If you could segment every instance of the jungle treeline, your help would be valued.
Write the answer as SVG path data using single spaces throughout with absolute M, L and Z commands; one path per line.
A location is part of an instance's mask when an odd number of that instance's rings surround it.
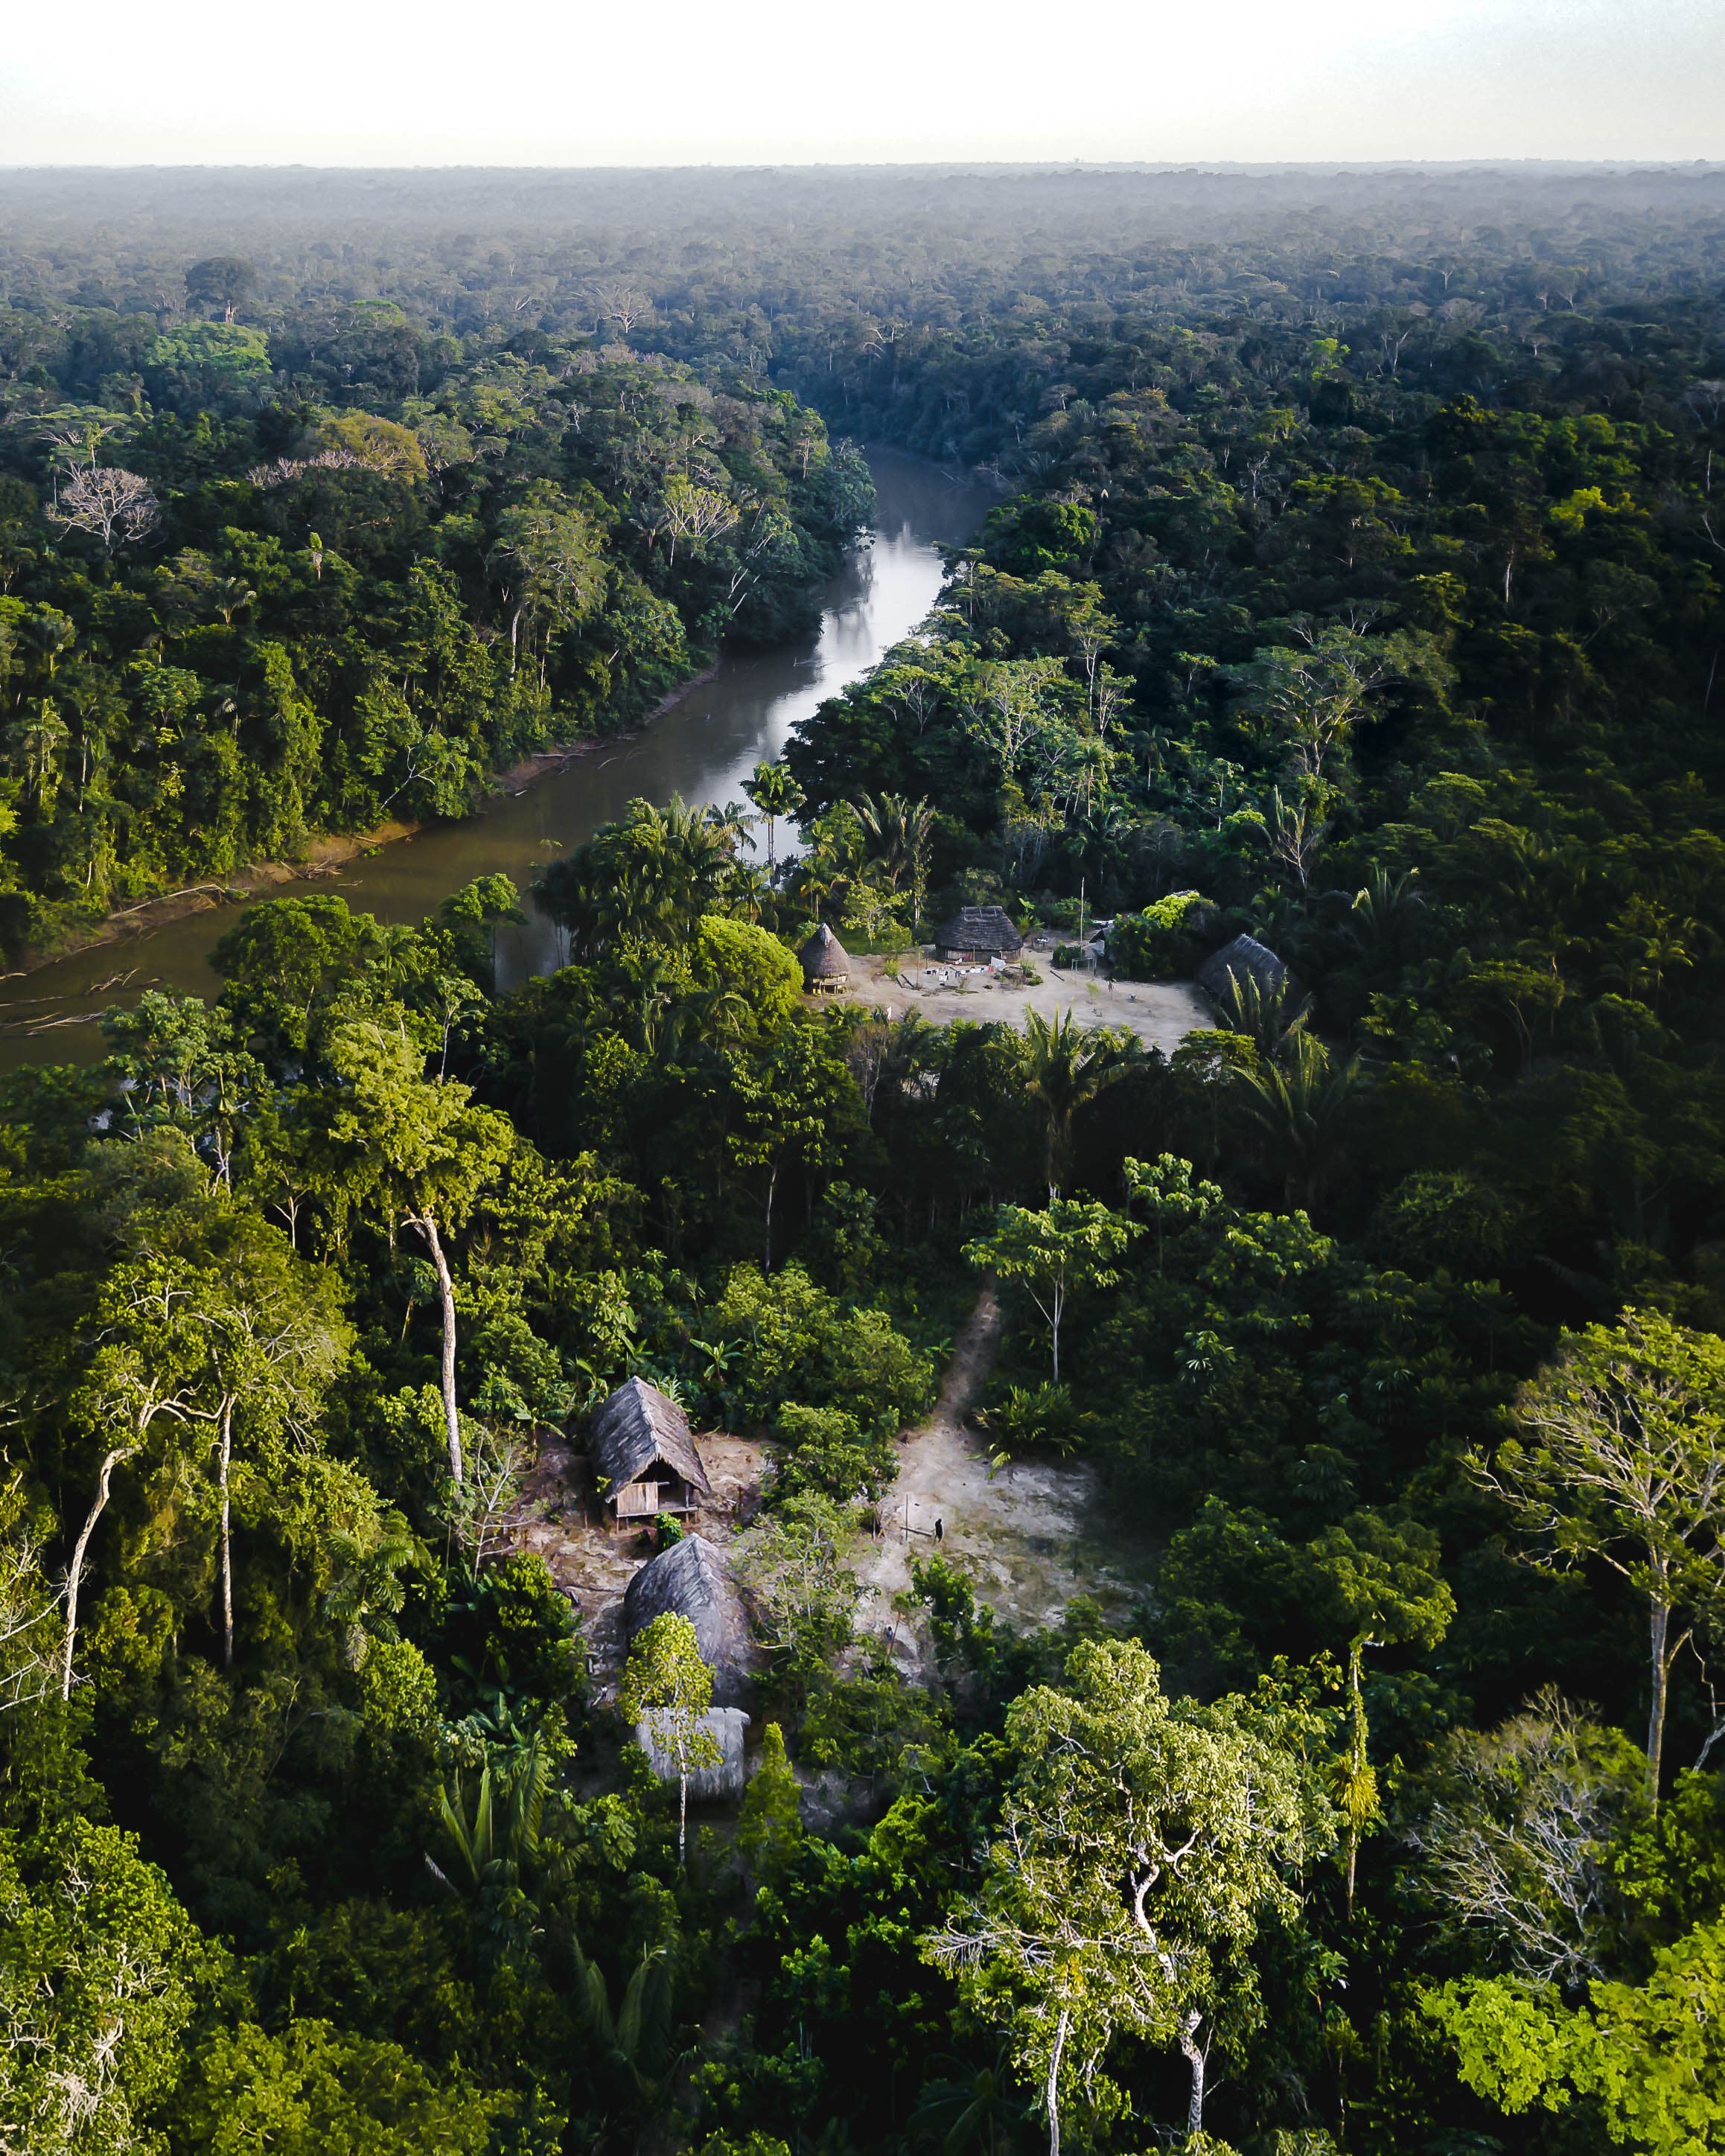
M 0 1100 L 0 1346 L 8 1468 L 0 1510 L 0 2118 L 32 2150 L 928 2152 L 1700 2152 L 1725 2146 L 1725 1788 L 1717 1671 L 1725 1599 L 1725 808 L 1718 746 L 1725 559 L 1725 208 L 1715 171 L 1374 172 L 333 176 L 255 179 L 10 176 L 3 357 L 16 933 L 201 860 L 393 813 L 459 814 L 495 764 L 559 728 L 618 723 L 723 637 L 783 634 L 867 507 L 853 441 L 886 440 L 998 473 L 1003 493 L 922 630 L 813 719 L 737 804 L 638 803 L 541 879 L 571 963 L 500 993 L 491 937 L 522 896 L 490 877 L 403 930 L 317 895 L 252 907 L 216 950 L 222 993 L 112 1013 L 105 1065 L 18 1074 Z M 618 1693 L 550 1564 L 568 1496 L 549 1468 L 629 1374 L 765 1450 L 758 1502 L 727 1543 L 759 1656 L 745 1795 L 706 1807 L 647 1772 L 631 1717 L 694 1773 L 708 1676 L 673 1618 L 640 1634 Z M 891 1614 L 862 1590 L 901 1459 L 986 1284 L 1005 1323 L 976 1425 L 995 1475 L 1085 1469 L 1127 1584 L 1021 1629 L 949 1548 L 923 1549 Z M 795 952 L 815 927 L 890 957 L 967 903 L 1058 931 L 1076 966 L 1098 920 L 1115 999 L 1231 952 L 1209 1025 L 1165 1055 L 1106 1023 L 953 1024 L 804 995 Z M 136 532 L 80 531 L 64 511 L 124 471 L 149 492 Z

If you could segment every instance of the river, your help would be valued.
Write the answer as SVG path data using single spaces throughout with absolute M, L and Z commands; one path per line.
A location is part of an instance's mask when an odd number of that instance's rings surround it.
M 939 592 L 942 570 L 937 547 L 968 539 L 998 495 L 986 485 L 888 449 L 867 453 L 878 495 L 874 525 L 826 591 L 819 635 L 793 645 L 725 656 L 709 679 L 685 689 L 633 739 L 602 745 L 459 823 L 441 824 L 379 849 L 332 874 L 275 886 L 269 896 L 338 890 L 353 907 L 388 921 L 418 921 L 450 892 L 485 873 L 506 872 L 524 891 L 541 867 L 620 813 L 629 798 L 721 804 L 742 798 L 742 783 L 761 760 L 778 757 L 797 723 L 872 666 L 926 616 Z M 39 1062 L 88 1062 L 103 1051 L 95 1013 L 154 987 L 210 996 L 218 989 L 207 956 L 237 913 L 221 906 L 74 955 L 0 986 L 0 1070 Z M 560 963 L 560 931 L 532 908 L 525 927 L 500 931 L 497 955 L 501 986 Z

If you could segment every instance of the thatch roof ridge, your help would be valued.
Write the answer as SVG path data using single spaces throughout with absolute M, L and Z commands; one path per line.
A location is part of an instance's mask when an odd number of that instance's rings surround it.
M 712 1494 L 684 1411 L 670 1397 L 639 1377 L 633 1377 L 614 1389 L 595 1411 L 590 1426 L 590 1446 L 597 1468 L 614 1489 L 637 1478 L 657 1460 L 662 1460 L 705 1496 Z
M 828 924 L 820 923 L 802 947 L 799 957 L 805 977 L 815 978 L 848 976 L 851 968 L 851 961 Z
M 690 1533 L 643 1565 L 630 1579 L 624 1598 L 624 1630 L 629 1640 L 660 1614 L 680 1614 L 692 1623 L 703 1659 L 715 1675 L 715 1704 L 730 1704 L 747 1678 L 752 1645 L 747 1611 L 730 1567 L 721 1553 L 702 1536 Z
M 1023 937 L 1006 909 L 998 903 L 961 907 L 958 912 L 940 926 L 936 937 L 937 947 L 957 950 L 1007 952 L 1022 948 Z

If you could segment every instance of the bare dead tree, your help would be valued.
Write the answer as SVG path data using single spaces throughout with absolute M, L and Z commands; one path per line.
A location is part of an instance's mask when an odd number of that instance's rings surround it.
M 602 285 L 595 295 L 600 318 L 614 323 L 626 342 L 635 323 L 649 310 L 652 302 L 639 289 L 624 281 Z
M 118 467 L 90 465 L 79 470 L 59 488 L 47 513 L 51 521 L 100 539 L 105 552 L 111 552 L 116 540 L 131 542 L 141 538 L 157 523 L 161 507 L 146 479 Z

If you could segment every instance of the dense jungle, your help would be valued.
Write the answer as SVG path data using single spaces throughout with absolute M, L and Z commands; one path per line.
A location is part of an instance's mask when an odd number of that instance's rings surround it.
M 1725 2149 L 1725 170 L 1554 167 L 1176 171 L 973 167 L 682 173 L 0 173 L 0 938 L 18 965 L 124 908 L 341 834 L 464 815 L 534 749 L 630 727 L 721 649 L 796 635 L 870 511 L 865 442 L 993 474 L 999 499 L 921 629 L 814 716 L 732 804 L 644 801 L 543 871 L 533 897 L 568 933 L 559 971 L 501 988 L 492 942 L 528 895 L 485 876 L 404 928 L 316 891 L 235 910 L 209 1001 L 153 991 L 105 1020 L 106 1058 L 0 1079 L 0 2148 L 223 2156 L 1004 2155 L 1473 2156 Z M 908 1481 L 937 1437 L 1004 1494 L 1081 1490 L 1097 1584 L 1026 1616 L 1000 1583 L 1058 1538 L 912 1534 Z M 1094 1014 L 927 1022 L 909 983 L 960 908 L 997 908 Z M 558 1568 L 578 1539 L 626 1577 L 702 1541 L 737 1607 L 747 1737 L 729 1759 L 697 1602 L 634 1626 Z M 595 1412 L 633 1379 L 738 1474 L 706 1507 L 631 1514 L 601 1474 Z M 1205 974 L 1205 1019 L 1166 1053 L 1119 1021 L 1125 998 Z M 824 925 L 870 973 L 813 995 L 798 956 Z

